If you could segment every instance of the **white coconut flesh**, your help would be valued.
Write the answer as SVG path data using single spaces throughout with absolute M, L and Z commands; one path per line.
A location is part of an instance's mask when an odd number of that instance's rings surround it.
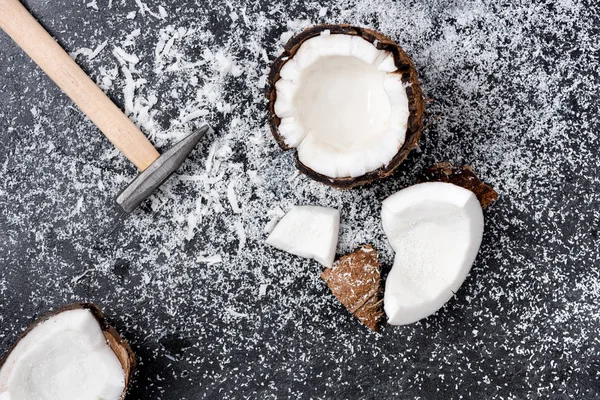
M 125 387 L 125 375 L 119 360 L 109 346 L 95 317 L 86 309 L 76 309 L 60 313 L 38 324 L 23 338 L 18 343 L 8 357 L 0 372 L 0 400 L 116 400 L 120 398 Z
M 408 100 L 405 87 L 395 65 L 393 56 L 390 52 L 378 49 L 371 43 L 361 37 L 341 34 L 323 34 L 305 41 L 294 56 L 285 63 L 280 72 L 280 78 L 276 83 L 275 113 L 280 119 L 279 132 L 288 147 L 297 148 L 299 161 L 314 171 L 332 178 L 357 177 L 386 165 L 392 160 L 404 143 L 409 115 Z
M 279 249 L 298 256 L 313 259 L 327 267 L 331 267 L 334 261 L 338 238 L 339 230 L 340 215 L 337 209 L 315 206 L 294 206 L 281 220 L 275 227 L 267 239 L 267 244 Z
M 484 223 L 483 214 L 479 201 L 471 191 L 449 183 L 433 182 L 419 184 L 402 190 L 384 200 L 382 207 L 382 219 L 384 230 L 392 247 L 396 253 L 393 267 L 387 278 L 384 296 L 384 308 L 390 324 L 401 325 L 413 323 L 434 313 L 448 301 L 460 287 L 468 274 L 477 254 L 482 238 Z

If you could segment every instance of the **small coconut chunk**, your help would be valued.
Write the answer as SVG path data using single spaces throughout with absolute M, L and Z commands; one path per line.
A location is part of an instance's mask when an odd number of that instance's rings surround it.
M 325 269 L 321 276 L 337 299 L 354 315 L 365 325 L 373 331 L 377 331 L 383 314 L 382 308 L 380 267 L 375 249 L 370 245 L 364 245 L 353 252 L 342 257 L 334 263 L 333 267 Z
M 121 398 L 125 388 L 126 377 L 120 361 L 109 345 L 96 317 L 87 309 L 74 309 L 56 314 L 38 324 L 21 339 L 6 358 L 0 370 L 0 399 L 19 400 L 98 400 L 116 400 Z
M 337 209 L 315 206 L 294 206 L 281 220 L 275 227 L 267 239 L 267 244 L 279 249 L 298 256 L 314 259 L 326 267 L 332 267 L 338 239 L 340 215 Z
M 410 114 L 406 89 L 390 52 L 377 49 L 374 44 L 358 36 L 339 34 L 318 35 L 303 42 L 294 56 L 285 63 L 280 71 L 280 79 L 275 83 L 276 93 L 274 110 L 280 121 L 278 130 L 286 146 L 297 148 L 299 161 L 313 171 L 332 178 L 358 177 L 387 165 L 398 152 L 404 143 Z
M 422 175 L 417 180 L 418 183 L 425 182 L 448 182 L 472 191 L 477 197 L 483 209 L 485 209 L 498 199 L 498 193 L 491 187 L 480 180 L 474 172 L 471 166 L 455 166 L 448 162 L 439 162 L 424 171 Z
M 468 274 L 477 254 L 482 239 L 484 223 L 482 209 L 479 202 L 473 192 L 450 183 L 436 182 L 428 182 L 415 185 L 402 190 L 387 198 L 382 205 L 382 219 L 384 230 L 392 247 L 396 253 L 393 267 L 387 278 L 384 297 L 384 308 L 390 324 L 401 325 L 413 323 L 434 313 L 451 298 L 461 285 Z

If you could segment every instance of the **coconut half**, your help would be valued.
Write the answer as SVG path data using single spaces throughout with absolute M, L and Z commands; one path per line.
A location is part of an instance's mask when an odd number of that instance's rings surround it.
M 434 313 L 450 299 L 462 284 L 469 272 L 477 254 L 483 235 L 484 221 L 481 205 L 473 192 L 453 184 L 442 182 L 428 182 L 415 185 L 402 190 L 387 198 L 382 205 L 382 217 L 383 227 L 390 244 L 396 253 L 393 267 L 387 278 L 384 296 L 384 308 L 390 324 L 401 325 L 413 323 Z
M 0 400 L 57 400 L 116 400 L 124 398 L 130 378 L 135 367 L 135 358 L 129 346 L 107 322 L 102 313 L 94 304 L 82 303 L 67 306 L 37 320 L 27 329 L 0 363 Z
M 340 188 L 350 188 L 390 175 L 402 162 L 416 145 L 421 134 L 424 105 L 416 71 L 410 59 L 402 49 L 389 38 L 373 30 L 345 25 L 320 25 L 306 30 L 291 39 L 285 46 L 283 54 L 273 63 L 268 80 L 268 91 L 271 131 L 283 150 L 295 148 L 298 169 L 315 180 Z
M 267 239 L 267 244 L 279 249 L 298 256 L 314 259 L 326 267 L 331 267 L 334 261 L 338 238 L 340 221 L 340 215 L 338 209 L 316 206 L 294 206 L 281 220 L 275 227 Z

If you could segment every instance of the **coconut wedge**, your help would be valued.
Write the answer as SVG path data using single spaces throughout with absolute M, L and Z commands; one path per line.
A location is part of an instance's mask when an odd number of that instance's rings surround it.
M 275 227 L 267 239 L 267 244 L 284 251 L 302 257 L 314 259 L 326 267 L 332 266 L 335 255 L 339 232 L 340 216 L 338 209 L 315 206 L 294 206 L 281 220 Z
M 462 284 L 468 274 L 477 254 L 482 238 L 484 223 L 481 205 L 473 192 L 453 184 L 442 182 L 426 182 L 406 188 L 387 198 L 382 205 L 382 220 L 384 230 L 392 247 L 396 253 L 393 267 L 387 278 L 384 296 L 384 308 L 390 324 L 401 325 L 413 323 L 434 313 L 450 299 Z
M 346 25 L 321 25 L 307 29 L 291 39 L 285 46 L 283 54 L 273 63 L 268 79 L 269 121 L 273 135 L 283 150 L 296 149 L 297 168 L 313 179 L 338 188 L 350 188 L 390 175 L 402 162 L 417 144 L 422 131 L 424 104 L 416 70 L 407 54 L 389 38 L 373 30 Z
M 109 325 L 99 308 L 89 303 L 80 303 L 63 307 L 35 321 L 23 334 L 0 363 L 0 400 L 99 400 L 114 400 L 123 399 L 135 366 L 135 358 L 130 348 L 113 327 Z

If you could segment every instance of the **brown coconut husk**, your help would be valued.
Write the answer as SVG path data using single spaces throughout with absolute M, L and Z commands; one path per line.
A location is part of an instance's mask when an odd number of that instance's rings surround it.
M 266 96 L 269 101 L 268 105 L 269 123 L 272 134 L 283 151 L 290 150 L 278 130 L 280 119 L 275 113 L 274 108 L 276 97 L 275 83 L 280 79 L 280 70 L 289 59 L 293 58 L 299 48 L 306 40 L 319 35 L 324 31 L 329 30 L 331 34 L 342 34 L 359 36 L 372 43 L 380 50 L 387 50 L 393 54 L 395 63 L 398 70 L 393 73 L 401 74 L 403 83 L 411 85 L 405 89 L 408 97 L 410 115 L 408 121 L 405 142 L 388 164 L 358 177 L 348 177 L 334 178 L 318 173 L 306 166 L 300 161 L 296 151 L 296 164 L 299 171 L 315 180 L 340 189 L 348 189 L 374 181 L 391 175 L 406 158 L 412 149 L 416 147 L 423 129 L 424 102 L 423 95 L 418 79 L 418 75 L 411 59 L 393 40 L 379 32 L 366 28 L 342 24 L 325 24 L 308 28 L 290 39 L 284 47 L 283 53 L 273 62 L 267 81 L 267 87 Z
M 11 353 L 25 336 L 39 324 L 60 313 L 77 309 L 85 309 L 90 311 L 97 321 L 110 347 L 117 357 L 121 365 L 125 375 L 125 387 L 120 399 L 124 399 L 130 382 L 136 367 L 136 360 L 133 352 L 128 344 L 108 322 L 99 308 L 94 303 L 74 303 L 59 308 L 40 317 L 31 324 L 19 337 L 15 343 L 11 346 L 6 354 L 0 361 L 0 369 L 1 369 Z
M 366 326 L 374 331 L 378 331 L 380 322 L 383 316 L 380 266 L 375 249 L 370 245 L 363 245 L 353 252 L 340 258 L 335 262 L 331 268 L 326 268 L 321 276 L 332 292 L 343 305 Z
M 469 190 L 473 192 L 477 197 L 481 205 L 484 209 L 497 200 L 498 196 L 497 192 L 491 187 L 481 181 L 474 172 L 471 166 L 455 166 L 448 162 L 440 162 L 425 170 L 417 179 L 417 183 L 428 182 L 442 182 L 451 183 Z

